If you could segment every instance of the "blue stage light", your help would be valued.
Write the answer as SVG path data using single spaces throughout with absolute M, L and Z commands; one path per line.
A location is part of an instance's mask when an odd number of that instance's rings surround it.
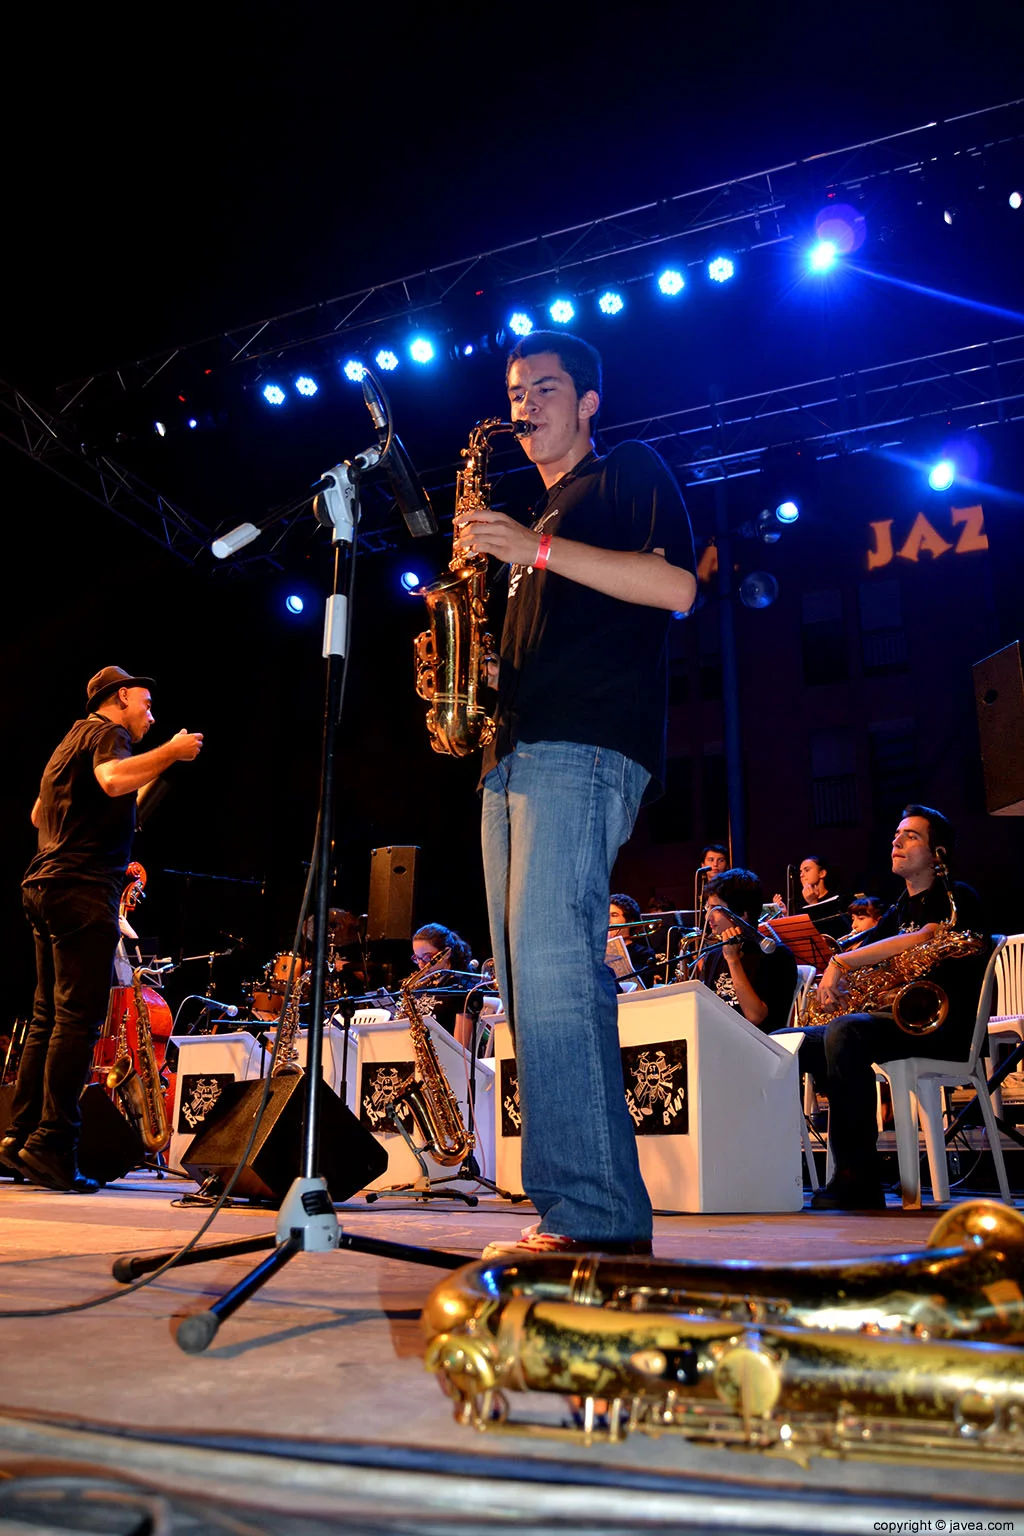
M 826 272 L 834 266 L 838 256 L 838 250 L 834 242 L 827 240 L 821 240 L 812 247 L 808 253 L 807 262 L 811 271 L 818 273 Z
M 780 523 L 787 524 L 795 523 L 799 519 L 800 511 L 798 504 L 792 500 L 785 500 L 778 505 L 775 510 L 775 516 Z
M 417 572 L 409 570 L 402 572 L 400 577 L 400 581 L 403 588 L 407 593 L 414 593 L 421 585 L 421 580 Z
M 160 420 L 154 422 L 154 429 L 157 435 L 162 438 L 166 436 L 166 425 Z
M 530 334 L 534 328 L 534 324 L 530 316 L 524 312 L 514 312 L 509 318 L 508 325 L 510 330 L 519 337 L 524 337 Z
M 279 406 L 283 404 L 286 398 L 285 393 L 280 386 L 273 384 L 269 384 L 263 388 L 262 394 L 265 399 L 270 405 Z
M 928 482 L 931 488 L 936 491 L 944 491 L 949 489 L 953 484 L 956 477 L 956 467 L 952 459 L 943 459 L 933 466 L 928 475 Z
M 297 594 L 291 594 L 286 597 L 285 604 L 287 611 L 294 615 L 302 614 L 304 607 L 304 602 L 301 596 Z
M 365 368 L 363 364 L 357 360 L 351 359 L 343 365 L 343 373 L 348 380 L 354 383 L 361 383 L 365 375 Z
M 725 257 L 717 257 L 708 263 L 707 271 L 710 279 L 718 283 L 723 283 L 734 277 L 735 267 L 733 261 Z
M 473 355 L 475 350 L 473 343 L 465 343 L 461 349 L 461 355 L 464 357 L 468 357 Z
M 673 297 L 679 294 L 685 286 L 685 279 L 680 271 L 673 269 L 667 269 L 660 274 L 658 281 L 658 286 L 662 294 L 669 297 Z
M 434 345 L 427 339 L 423 337 L 416 337 L 409 346 L 410 354 L 414 361 L 420 364 L 426 364 L 432 361 L 435 355 Z
M 399 364 L 399 360 L 396 354 L 392 351 L 388 349 L 382 349 L 376 354 L 375 361 L 378 367 L 385 371 L 389 372 L 395 370 Z
M 307 375 L 300 375 L 294 381 L 295 387 L 298 393 L 306 398 L 314 396 L 318 390 L 317 382 L 311 377 Z
M 190 417 L 187 422 L 189 429 L 196 429 L 198 425 L 198 420 L 194 417 Z
M 1021 192 L 1014 190 L 1009 196 L 1009 206 L 1015 210 L 1019 210 L 1024 202 Z
M 619 314 L 624 309 L 624 299 L 620 293 L 613 291 L 607 291 L 598 299 L 598 306 L 603 314 L 610 316 Z
M 571 302 L 566 299 L 557 299 L 549 306 L 549 313 L 552 321 L 558 324 L 567 324 L 574 318 L 575 310 Z

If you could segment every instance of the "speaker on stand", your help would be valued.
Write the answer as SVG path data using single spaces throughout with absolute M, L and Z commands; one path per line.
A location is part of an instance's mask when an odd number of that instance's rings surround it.
M 1024 815 L 1024 678 L 1019 640 L 975 664 L 972 670 L 988 813 L 992 815 Z
M 413 915 L 415 904 L 416 868 L 419 849 L 414 846 L 389 846 L 372 850 L 366 936 L 367 943 L 382 969 L 385 984 L 390 988 L 397 977 L 407 974 L 409 967 L 402 969 L 413 930 Z

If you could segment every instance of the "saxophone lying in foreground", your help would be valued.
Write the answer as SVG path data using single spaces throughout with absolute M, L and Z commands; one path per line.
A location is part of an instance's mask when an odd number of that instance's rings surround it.
M 584 1440 L 618 1440 L 633 1430 L 805 1457 L 810 1454 L 893 1456 L 1021 1467 L 1024 1431 L 1024 1216 L 997 1202 L 977 1200 L 942 1215 L 923 1250 L 862 1260 L 766 1267 L 737 1261 L 715 1265 L 587 1255 L 558 1255 L 469 1265 L 446 1277 L 428 1299 L 422 1319 L 428 1338 L 426 1362 L 456 1403 L 456 1421 L 472 1427 Z M 574 1400 L 572 1424 L 509 1420 L 509 1391 L 565 1394 Z

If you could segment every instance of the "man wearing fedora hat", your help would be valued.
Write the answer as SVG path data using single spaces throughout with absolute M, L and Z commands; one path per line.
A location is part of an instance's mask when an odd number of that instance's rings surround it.
M 152 727 L 151 679 L 107 666 L 89 680 L 86 717 L 76 722 L 49 759 L 30 818 L 38 833 L 38 849 L 23 880 L 23 903 L 34 934 L 37 976 L 33 1013 L 21 1059 L 8 1130 L 0 1145 L 0 1159 L 8 1170 L 23 1173 L 47 1187 L 84 1193 L 97 1189 L 96 1182 L 80 1174 L 76 1162 L 81 1120 L 78 1101 L 89 1074 L 94 1046 L 106 1014 L 118 929 L 118 906 L 136 823 L 136 794 L 176 761 L 195 760 L 202 746 L 203 735 L 182 730 L 160 747 L 134 755 L 132 750 Z

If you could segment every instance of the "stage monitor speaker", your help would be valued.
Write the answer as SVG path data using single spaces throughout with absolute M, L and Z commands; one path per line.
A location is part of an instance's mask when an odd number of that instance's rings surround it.
M 972 669 L 988 812 L 994 815 L 1024 815 L 1024 681 L 1019 640 L 977 663 Z
M 415 889 L 416 861 L 419 850 L 416 846 L 391 847 L 372 849 L 367 926 L 367 940 L 410 940 L 412 936 Z
M 111 1183 L 146 1161 L 146 1150 L 138 1133 L 112 1102 L 100 1084 L 91 1084 L 84 1090 L 80 1101 L 82 1128 L 77 1160 L 81 1173 L 102 1183 Z M 14 1084 L 0 1089 L 0 1137 L 7 1134 L 14 1093 Z
M 231 1192 L 236 1196 L 280 1203 L 301 1167 L 305 1076 L 289 1075 L 271 1078 L 268 1103 L 251 1149 Z M 320 1172 L 326 1180 L 332 1201 L 342 1202 L 380 1176 L 387 1169 L 388 1153 L 326 1084 L 321 1084 L 320 1111 Z M 263 1093 L 264 1081 L 250 1080 L 227 1085 L 217 1106 L 181 1157 L 184 1170 L 199 1182 L 214 1175 L 226 1183 L 240 1165 Z

